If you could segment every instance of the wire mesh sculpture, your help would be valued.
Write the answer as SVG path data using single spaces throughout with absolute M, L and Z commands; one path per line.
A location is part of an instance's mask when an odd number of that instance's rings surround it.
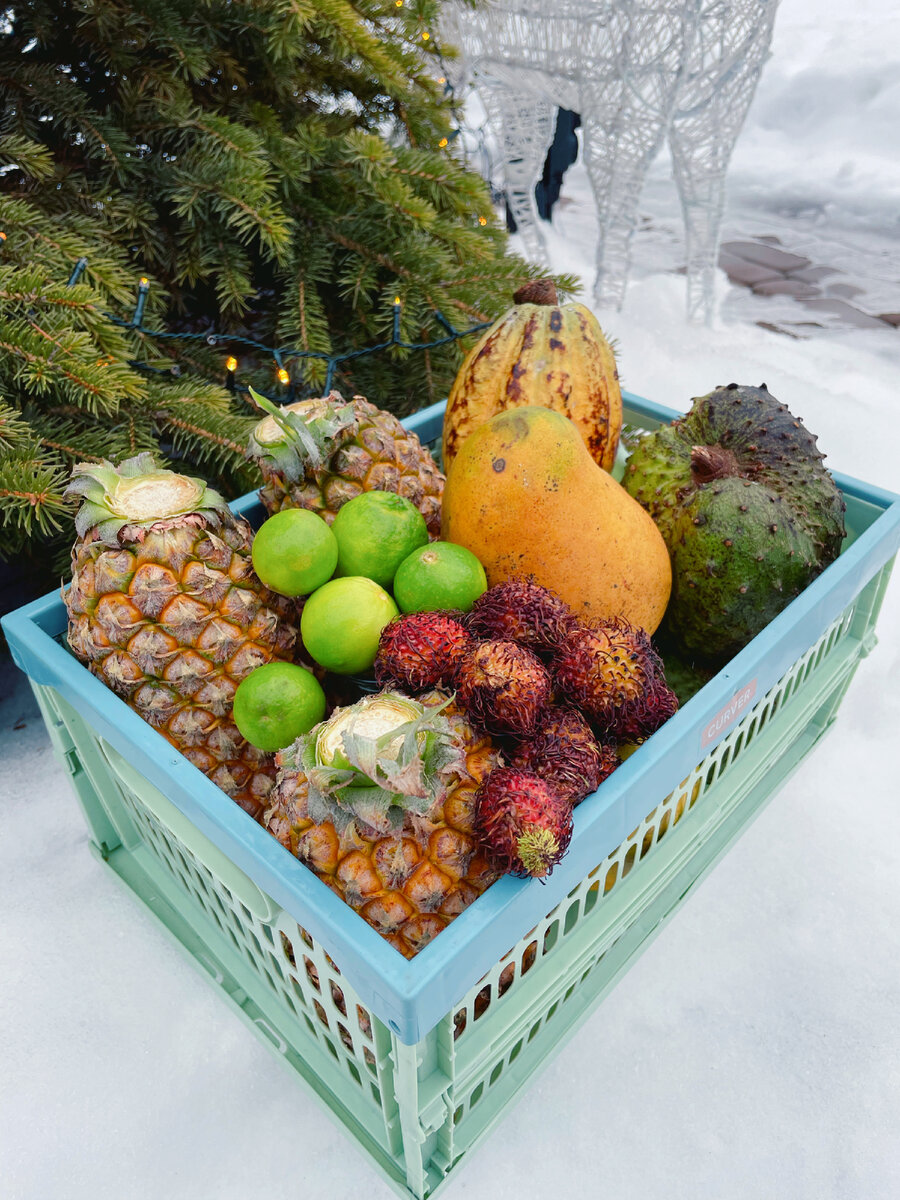
M 499 149 L 508 204 L 528 255 L 546 262 L 546 252 L 533 194 L 553 132 L 557 107 L 581 113 L 583 153 L 599 219 L 594 301 L 598 307 L 622 307 L 630 264 L 630 240 L 636 224 L 638 200 L 649 167 L 667 136 L 685 223 L 688 317 L 711 320 L 714 302 L 714 281 L 727 168 L 771 42 L 777 0 L 487 0 L 474 9 L 462 0 L 450 0 L 442 10 L 442 39 L 459 48 L 460 58 L 446 65 L 458 95 L 471 86 L 479 96 Z

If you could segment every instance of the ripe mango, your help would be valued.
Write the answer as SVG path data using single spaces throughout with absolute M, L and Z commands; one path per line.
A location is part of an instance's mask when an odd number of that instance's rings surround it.
M 555 590 L 578 615 L 588 620 L 622 616 L 652 634 L 661 621 L 671 592 L 671 568 L 667 547 L 652 517 L 604 470 L 594 462 L 573 422 L 546 407 L 529 406 L 503 412 L 489 419 L 466 438 L 449 468 L 442 503 L 442 538 L 470 549 L 483 563 L 490 586 L 515 576 L 533 576 L 536 582 Z

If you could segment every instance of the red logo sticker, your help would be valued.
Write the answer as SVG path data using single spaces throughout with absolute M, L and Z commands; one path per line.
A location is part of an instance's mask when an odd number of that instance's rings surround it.
M 729 702 L 712 718 L 704 728 L 701 737 L 700 749 L 705 749 L 720 739 L 734 722 L 746 712 L 756 692 L 757 681 L 755 677 L 752 681 L 736 692 Z

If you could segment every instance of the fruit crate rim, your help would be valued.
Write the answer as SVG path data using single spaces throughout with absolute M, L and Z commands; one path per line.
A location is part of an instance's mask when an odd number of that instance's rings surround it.
M 900 546 L 900 496 L 833 471 L 841 491 L 883 511 L 829 567 L 575 810 L 575 831 L 568 854 L 547 881 L 501 878 L 409 962 L 326 886 L 94 676 L 56 640 L 66 627 L 65 607 L 59 592 L 38 599 L 1 619 L 15 660 L 35 683 L 50 685 L 89 719 L 93 729 L 123 755 L 244 873 L 322 944 L 367 1005 L 406 1044 L 415 1044 L 453 1008 L 468 990 L 617 846 L 646 815 L 647 798 L 663 798 L 683 781 L 705 755 L 699 748 L 703 729 L 752 679 L 761 698 L 812 643 L 810 630 L 825 631 Z M 625 405 L 645 420 L 666 423 L 683 414 L 625 392 Z M 413 431 L 437 420 L 445 405 L 439 403 L 403 421 Z M 233 502 L 240 513 L 258 504 L 255 492 Z

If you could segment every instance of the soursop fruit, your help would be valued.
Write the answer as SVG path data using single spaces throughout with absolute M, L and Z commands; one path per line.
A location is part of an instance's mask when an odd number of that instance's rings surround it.
M 664 622 L 678 644 L 696 660 L 717 665 L 736 654 L 838 555 L 844 535 L 844 499 L 824 465 L 813 434 L 762 386 L 758 388 L 729 384 L 695 400 L 685 417 L 642 437 L 629 455 L 623 480 L 624 487 L 654 518 L 670 551 L 674 586 Z

